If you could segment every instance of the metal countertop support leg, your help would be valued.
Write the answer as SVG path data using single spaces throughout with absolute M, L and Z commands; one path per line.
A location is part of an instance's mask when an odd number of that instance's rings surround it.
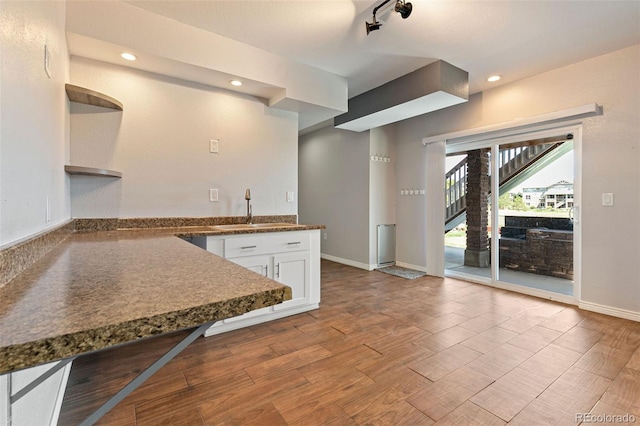
M 80 424 L 82 426 L 87 426 L 95 424 L 98 420 L 136 389 L 145 381 L 170 361 L 189 345 L 204 333 L 213 323 L 210 323 L 200 326 L 160 358 L 134 379 Z

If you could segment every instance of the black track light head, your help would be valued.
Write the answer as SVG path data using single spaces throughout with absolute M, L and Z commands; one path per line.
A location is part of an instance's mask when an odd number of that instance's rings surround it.
M 380 28 L 382 24 L 374 20 L 374 22 L 373 23 L 365 22 L 367 35 L 369 35 L 370 32 L 373 31 L 380 29 Z
M 397 0 L 395 5 L 394 10 L 400 14 L 403 19 L 405 19 L 409 17 L 412 11 L 412 4 L 404 1 L 405 0 Z

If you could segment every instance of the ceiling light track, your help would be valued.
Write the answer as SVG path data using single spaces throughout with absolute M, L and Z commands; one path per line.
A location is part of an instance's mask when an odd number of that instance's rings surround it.
M 367 35 L 372 31 L 380 29 L 382 25 L 383 18 L 380 18 L 380 21 L 377 20 L 376 15 L 379 10 L 384 7 L 389 3 L 393 1 L 393 6 L 392 11 L 399 13 L 404 20 L 409 17 L 412 11 L 412 4 L 403 0 L 384 0 L 382 3 L 373 9 L 373 23 L 365 22 Z

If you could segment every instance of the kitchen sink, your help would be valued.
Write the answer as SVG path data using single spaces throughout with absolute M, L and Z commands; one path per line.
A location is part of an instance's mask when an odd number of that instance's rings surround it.
M 260 223 L 258 224 L 252 224 L 251 226 L 255 228 L 261 228 L 280 227 L 294 227 L 299 225 L 288 223 Z
M 253 229 L 253 226 L 249 224 L 232 224 L 228 225 L 218 225 L 212 226 L 212 228 L 222 230 L 236 230 L 249 229 Z
M 212 227 L 219 230 L 241 230 L 246 229 L 269 228 L 278 228 L 293 227 L 297 226 L 296 224 L 286 223 L 261 223 L 257 224 L 240 224 L 220 225 L 216 225 Z

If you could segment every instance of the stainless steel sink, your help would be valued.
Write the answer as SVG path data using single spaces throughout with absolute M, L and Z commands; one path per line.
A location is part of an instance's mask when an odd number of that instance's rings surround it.
M 220 230 L 236 230 L 249 229 L 253 229 L 253 226 L 249 224 L 232 224 L 228 225 L 218 225 L 212 226 L 212 228 Z
M 243 230 L 248 229 L 271 228 L 280 228 L 293 227 L 297 226 L 296 224 L 286 223 L 261 223 L 257 224 L 240 224 L 220 225 L 216 225 L 211 227 L 220 230 Z
M 260 223 L 258 224 L 253 224 L 250 226 L 257 228 L 262 228 L 281 227 L 294 227 L 299 225 L 288 223 Z

